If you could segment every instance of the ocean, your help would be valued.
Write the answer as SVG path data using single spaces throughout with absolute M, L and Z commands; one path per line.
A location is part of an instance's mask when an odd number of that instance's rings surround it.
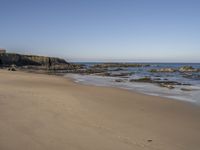
M 183 66 L 192 66 L 193 68 L 200 69 L 200 63 L 143 63 L 151 65 L 148 67 L 129 67 L 117 69 L 118 68 L 108 68 L 108 72 L 114 74 L 127 73 L 131 74 L 129 76 L 123 77 L 116 76 L 116 77 L 92 75 L 70 74 L 66 74 L 66 76 L 72 78 L 75 82 L 83 84 L 99 86 L 111 87 L 115 87 L 135 91 L 150 95 L 165 97 L 177 100 L 180 100 L 194 103 L 200 105 L 200 72 L 178 72 L 180 71 L 174 72 L 152 72 L 149 70 L 157 70 L 163 68 L 167 68 L 178 69 Z M 174 89 L 170 89 L 165 87 L 161 87 L 156 84 L 150 83 L 134 82 L 130 82 L 130 80 L 143 78 L 144 77 L 148 77 L 154 79 L 169 81 L 174 81 L 182 84 L 180 85 L 174 85 Z M 80 63 L 78 64 L 84 64 L 88 69 L 95 64 L 100 64 L 95 62 L 88 62 L 84 63 Z M 123 82 L 116 82 L 117 79 Z M 137 64 L 142 64 L 141 62 Z

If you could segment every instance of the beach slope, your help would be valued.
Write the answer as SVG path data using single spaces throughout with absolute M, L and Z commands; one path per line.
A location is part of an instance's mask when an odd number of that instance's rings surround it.
M 200 107 L 188 103 L 152 96 L 145 95 L 120 89 L 80 85 L 75 83 L 64 77 L 18 72 L 12 72 L 1 70 L 0 73 L 0 150 L 92 150 L 200 150 Z

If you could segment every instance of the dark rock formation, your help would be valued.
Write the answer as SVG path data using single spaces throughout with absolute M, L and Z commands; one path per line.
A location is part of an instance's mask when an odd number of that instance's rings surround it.
M 42 66 L 46 66 L 44 65 L 48 66 L 64 64 L 70 64 L 68 63 L 63 59 L 51 57 L 40 56 L 30 55 L 25 55 L 9 53 L 2 53 L 4 54 L 0 54 L 0 65 L 9 66 L 13 64 L 17 66 L 26 66 L 31 65 Z
M 21 69 L 28 70 L 26 69 L 33 70 L 55 70 L 53 71 L 62 70 L 72 70 L 74 71 L 83 68 L 83 65 L 73 64 L 67 62 L 63 59 L 58 58 L 54 57 L 50 57 L 31 55 L 25 55 L 10 53 L 1 53 L 0 56 L 0 67 L 11 67 L 9 66 L 14 65 L 17 67 Z
M 95 68 L 108 68 L 117 67 L 115 68 L 126 67 L 124 68 L 129 67 L 147 67 L 151 65 L 147 64 L 140 64 L 126 63 L 103 63 L 101 64 L 97 64 L 92 67 Z
M 120 79 L 116 79 L 115 82 L 124 82 L 126 80 Z
M 161 87 L 165 87 L 171 89 L 175 88 L 175 85 L 189 85 L 191 84 L 186 84 L 177 82 L 175 81 L 161 80 L 155 80 L 149 77 L 143 77 L 145 78 L 134 79 L 128 80 L 131 82 L 137 82 L 148 83 L 152 83 L 160 86 Z
M 82 69 L 77 70 L 77 72 L 75 73 L 88 74 L 92 74 L 101 75 L 102 73 L 102 76 L 105 72 L 106 74 L 107 69 L 95 68 L 86 68 Z
M 107 74 L 107 76 L 116 77 L 120 77 L 131 76 L 133 74 L 131 73 L 111 73 Z
M 10 71 L 16 71 L 16 66 L 15 65 L 11 65 L 8 69 Z
M 153 80 L 149 77 L 145 77 L 143 78 L 135 79 L 131 79 L 130 82 L 140 82 L 153 83 Z

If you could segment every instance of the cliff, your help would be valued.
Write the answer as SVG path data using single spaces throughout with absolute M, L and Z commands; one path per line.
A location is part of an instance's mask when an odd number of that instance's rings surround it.
M 13 64 L 17 66 L 29 66 L 27 65 L 39 66 L 56 65 L 68 65 L 70 64 L 63 59 L 52 57 L 39 56 L 33 55 L 24 55 L 12 53 L 2 53 L 4 54 L 0 54 L 0 65 L 3 66 L 9 66 Z

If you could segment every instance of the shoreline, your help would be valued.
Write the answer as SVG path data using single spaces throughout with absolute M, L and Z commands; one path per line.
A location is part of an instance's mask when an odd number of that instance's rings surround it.
M 185 100 L 173 98 L 162 96 L 155 94 L 155 95 L 153 94 L 141 92 L 135 90 L 122 88 L 113 86 L 103 86 L 99 85 L 91 84 L 76 82 L 76 79 L 74 79 L 69 77 L 65 77 L 63 78 L 67 78 L 69 81 L 74 83 L 74 84 L 86 86 L 99 87 L 105 88 L 109 88 L 119 90 L 123 92 L 124 91 L 126 91 L 137 94 L 142 95 L 154 97 L 158 97 L 164 100 L 173 101 L 175 101 L 188 104 L 190 105 L 194 105 L 195 106 L 200 107 L 200 105 L 195 103 L 196 102 L 193 102 Z
M 123 88 L 115 86 L 104 86 L 92 84 L 83 83 L 79 82 L 76 82 L 76 79 L 72 77 L 66 76 L 68 74 L 62 74 L 64 73 L 59 74 L 49 73 L 40 72 L 32 71 L 28 72 L 30 71 L 26 71 L 22 70 L 24 71 L 18 71 L 21 72 L 33 74 L 49 75 L 54 76 L 55 76 L 63 78 L 66 78 L 68 82 L 69 81 L 73 83 L 78 85 L 89 86 L 99 87 L 106 88 L 111 88 L 124 91 L 128 91 L 136 94 L 146 95 L 147 96 L 158 97 L 162 99 L 173 101 L 182 102 L 187 104 L 192 105 L 199 107 L 200 107 L 200 104 L 195 102 L 190 101 L 183 99 L 175 98 L 168 96 L 164 96 L 156 94 L 150 93 L 141 92 L 133 89 Z M 70 74 L 77 75 L 77 74 L 70 73 Z M 151 83 L 148 84 L 152 85 Z M 78 74 L 78 75 L 82 76 L 79 74 Z
M 173 92 L 174 89 L 169 89 L 165 87 L 160 87 L 155 85 L 151 83 L 138 83 L 136 82 L 131 85 L 135 84 L 138 85 L 148 86 L 145 90 L 143 89 L 136 89 L 136 87 L 125 87 L 123 86 L 127 83 L 126 82 L 122 82 L 122 85 L 117 83 L 117 82 L 112 81 L 113 83 L 113 84 L 96 83 L 98 82 L 97 80 L 95 84 L 95 81 L 85 81 L 84 79 L 78 82 L 79 78 L 73 76 L 80 76 L 78 77 L 86 76 L 91 76 L 89 75 L 85 75 L 73 74 L 73 73 L 70 75 L 65 75 L 63 76 L 70 79 L 75 83 L 80 84 L 88 86 L 103 87 L 114 88 L 118 89 L 127 90 L 134 93 L 137 93 L 146 95 L 159 97 L 167 99 L 189 103 L 200 106 L 200 103 L 196 101 L 193 99 L 188 100 L 188 98 L 186 97 L 180 97 L 183 95 L 173 95 L 173 93 L 171 93 L 170 92 Z M 98 76 L 92 75 L 92 77 L 99 78 L 104 78 L 104 81 L 111 82 L 111 81 L 107 81 L 108 79 L 107 77 Z M 156 91 L 156 89 L 158 90 L 167 90 L 169 91 L 169 94 Z M 147 90 L 151 88 L 155 89 L 154 91 L 149 91 Z M 113 79 L 109 79 L 110 80 L 115 80 L 117 79 L 113 77 Z M 191 92 L 196 92 L 197 90 L 192 89 L 195 90 Z M 89 80 L 90 77 L 88 77 Z M 192 91 L 187 91 L 190 92 Z
M 85 150 L 102 149 L 130 150 L 134 149 L 143 150 L 152 150 L 156 149 L 169 150 L 185 150 L 189 149 L 198 150 L 200 147 L 199 141 L 200 137 L 200 107 L 187 102 L 143 94 L 113 87 L 102 87 L 79 84 L 68 78 L 57 76 L 51 76 L 43 74 L 27 73 L 19 71 L 13 72 L 2 70 L 0 72 L 0 149 L 4 150 L 13 149 L 19 149 L 23 150 L 28 149 L 32 150 L 57 149 Z

